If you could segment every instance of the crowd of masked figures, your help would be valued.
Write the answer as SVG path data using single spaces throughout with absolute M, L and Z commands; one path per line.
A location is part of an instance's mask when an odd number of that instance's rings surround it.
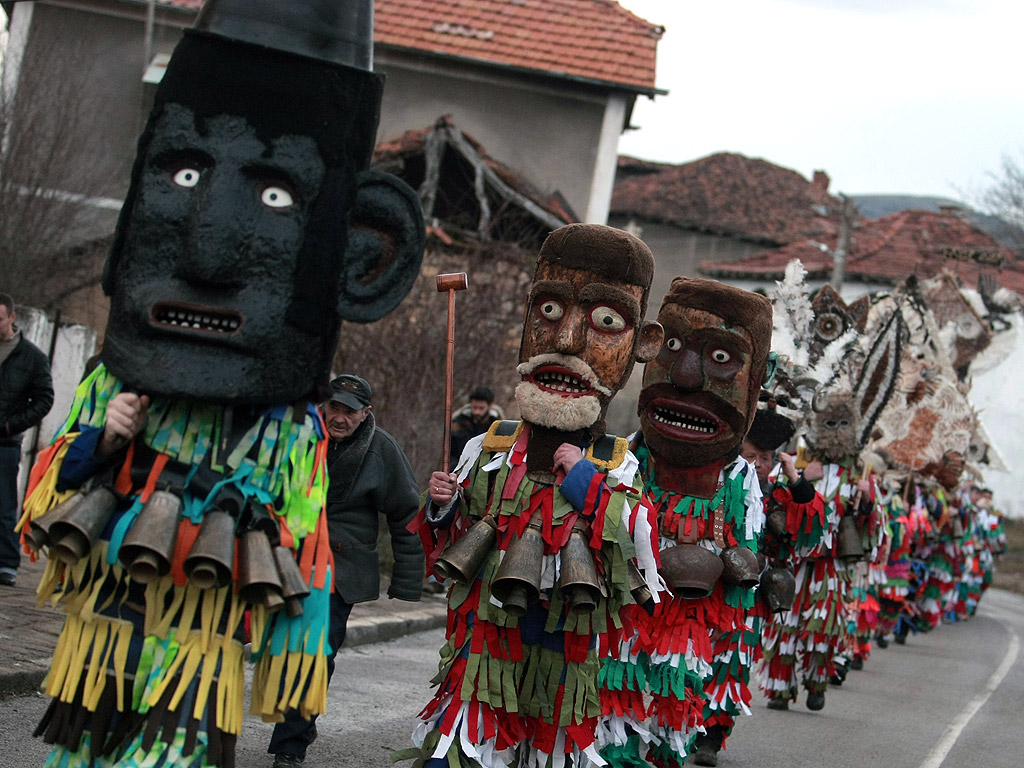
M 614 566 L 596 580 L 575 571 L 570 548 L 574 533 L 559 542 L 557 501 L 549 523 L 540 499 L 509 523 L 504 517 L 522 495 L 512 478 L 529 439 L 492 432 L 462 463 L 462 488 L 479 494 L 477 471 L 507 464 L 488 488 L 499 508 L 452 525 L 450 536 L 423 538 L 436 574 L 450 580 L 448 643 L 442 653 L 442 681 L 416 735 L 417 749 L 401 753 L 426 765 L 442 756 L 450 765 L 503 765 L 501 754 L 516 745 L 515 729 L 529 734 L 529 746 L 518 750 L 516 765 L 590 765 L 640 766 L 715 765 L 739 715 L 751 715 L 751 689 L 759 684 L 773 710 L 786 710 L 801 700 L 812 712 L 824 709 L 829 686 L 841 686 L 849 671 L 861 669 L 872 650 L 974 615 L 1006 538 L 982 471 L 1005 468 L 969 399 L 971 376 L 1001 361 L 1019 323 L 1019 299 L 1006 291 L 973 291 L 951 274 L 907 282 L 848 304 L 828 285 L 812 291 L 800 262 L 792 262 L 773 293 L 770 331 L 759 343 L 753 303 L 729 316 L 731 326 L 747 328 L 755 350 L 770 335 L 772 351 L 738 460 L 699 467 L 694 439 L 680 452 L 666 446 L 664 435 L 704 429 L 694 412 L 672 411 L 658 373 L 661 357 L 647 363 L 639 406 L 642 430 L 632 438 L 642 496 L 629 528 L 636 559 L 626 570 L 633 601 L 604 616 L 586 612 L 610 606 Z M 661 306 L 667 349 L 688 349 L 706 312 L 724 317 L 723 302 L 748 303 L 750 294 L 706 281 L 678 279 Z M 525 591 L 550 596 L 548 612 L 532 618 L 549 630 L 566 630 L 565 649 L 505 650 L 492 646 L 514 615 L 525 648 L 533 631 Z M 552 541 L 561 558 L 559 578 L 530 582 L 529 549 L 547 555 Z M 497 524 L 504 556 L 473 579 L 482 562 L 464 560 L 474 547 L 487 551 Z M 583 683 L 587 647 L 572 648 L 572 632 L 600 637 L 590 648 L 597 683 L 589 690 Z M 659 575 L 657 585 L 642 577 L 648 532 Z M 522 722 L 545 717 L 562 712 L 564 730 Z M 501 688 L 509 679 L 524 680 L 518 697 Z M 685 386 L 676 361 L 671 380 L 676 388 Z M 603 535 L 583 526 L 591 545 Z M 644 512 L 653 513 L 651 531 L 643 529 Z M 735 391 L 717 393 L 742 403 Z

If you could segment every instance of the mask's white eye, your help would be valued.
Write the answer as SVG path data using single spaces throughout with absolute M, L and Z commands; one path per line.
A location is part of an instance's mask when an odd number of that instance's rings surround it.
M 591 321 L 597 330 L 607 332 L 618 332 L 624 330 L 626 326 L 625 319 L 615 310 L 607 306 L 602 305 L 594 308 L 591 312 Z
M 200 178 L 201 173 L 198 169 L 192 168 L 182 168 L 174 174 L 173 179 L 174 183 L 182 187 L 189 188 L 196 186 Z
M 560 320 L 564 314 L 564 309 L 561 304 L 552 300 L 544 301 L 540 306 L 540 311 L 544 318 L 553 322 Z
M 723 364 L 728 363 L 731 359 L 731 354 L 727 351 L 723 349 L 715 349 L 710 354 L 712 361 L 719 364 Z
M 680 339 L 673 337 L 666 340 L 665 344 L 668 349 L 673 352 L 679 351 L 682 347 L 682 343 Z
M 261 200 L 264 205 L 274 208 L 283 208 L 290 207 L 294 202 L 291 194 L 285 189 L 279 186 L 268 186 L 263 191 L 261 195 Z

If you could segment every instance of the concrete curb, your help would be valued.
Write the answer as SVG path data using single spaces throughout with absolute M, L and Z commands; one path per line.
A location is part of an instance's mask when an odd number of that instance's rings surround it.
M 349 622 L 343 649 L 383 642 L 411 634 L 444 627 L 446 622 L 446 606 L 442 604 L 436 608 L 405 611 L 400 614 L 390 616 L 368 617 Z
M 11 670 L 0 671 L 0 700 L 13 697 L 39 692 L 49 668 L 48 664 L 43 668 L 26 668 Z

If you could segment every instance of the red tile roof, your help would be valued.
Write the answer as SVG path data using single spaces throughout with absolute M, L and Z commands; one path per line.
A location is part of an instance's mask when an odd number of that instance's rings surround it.
M 913 274 L 921 278 L 932 277 L 947 268 L 975 288 L 979 274 L 993 274 L 1000 286 L 1024 293 L 1024 264 L 1015 253 L 958 215 L 917 210 L 906 210 L 877 219 L 860 219 L 852 235 L 846 271 L 847 279 L 894 284 Z M 703 272 L 714 277 L 772 280 L 782 279 L 785 266 L 793 259 L 800 259 L 812 279 L 829 279 L 833 266 L 832 251 L 837 243 L 836 235 L 819 239 L 804 239 L 777 250 L 757 253 L 735 262 L 704 261 L 701 266 Z
M 774 245 L 779 245 L 810 237 L 821 238 L 838 233 L 840 200 L 828 194 L 828 176 L 818 171 L 811 182 L 798 173 L 763 160 L 730 153 L 718 153 L 686 164 L 676 165 L 647 163 L 631 158 L 619 159 L 619 180 L 613 190 L 611 213 Z
M 439 55 L 473 59 L 492 64 L 617 85 L 654 95 L 656 47 L 665 29 L 639 18 L 612 0 L 375 0 L 375 43 Z M 161 4 L 198 9 L 203 0 L 160 0 Z

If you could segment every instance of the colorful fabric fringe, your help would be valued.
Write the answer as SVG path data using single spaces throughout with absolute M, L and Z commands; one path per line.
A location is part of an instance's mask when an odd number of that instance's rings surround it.
M 415 523 L 426 543 L 428 568 L 486 514 L 494 516 L 498 535 L 478 575 L 470 583 L 449 585 L 446 642 L 442 649 L 437 693 L 421 714 L 422 721 L 412 736 L 416 748 L 395 753 L 394 759 L 413 759 L 417 767 L 430 758 L 446 758 L 450 766 L 586 766 L 603 764 L 594 739 L 603 710 L 597 683 L 601 672 L 599 656 L 619 647 L 623 624 L 623 607 L 632 601 L 627 564 L 635 557 L 652 582 L 657 577 L 650 521 L 644 519 L 635 484 L 636 459 L 624 449 L 618 462 L 603 463 L 588 455 L 598 469 L 588 491 L 585 509 L 575 509 L 558 487 L 532 481 L 526 474 L 527 425 L 521 425 L 505 443 L 490 433 L 469 442 L 457 471 L 463 492 L 453 524 L 436 529 L 428 523 L 426 506 Z M 521 539 L 532 519 L 539 525 L 544 549 L 539 599 L 520 618 L 508 613 L 492 594 L 493 581 L 504 556 Z M 555 587 L 560 573 L 559 554 L 578 520 L 587 520 L 587 539 L 594 566 L 608 589 L 591 614 L 568 611 Z
M 72 565 L 51 557 L 38 589 L 39 603 L 61 604 L 67 617 L 44 688 L 53 701 L 36 733 L 55 746 L 46 766 L 69 768 L 101 766 L 233 766 L 235 740 L 241 731 L 244 688 L 242 624 L 245 611 L 250 611 L 254 671 L 251 712 L 276 721 L 292 706 L 307 715 L 323 712 L 326 704 L 326 658 L 332 566 L 324 513 L 326 485 L 324 426 L 315 408 L 278 407 L 250 414 L 251 423 L 225 456 L 220 450 L 225 419 L 222 406 L 156 398 L 150 407 L 147 425 L 110 476 L 118 506 L 87 554 Z M 264 604 L 247 602 L 239 597 L 237 562 L 230 585 L 204 590 L 189 583 L 183 564 L 221 487 L 229 486 L 275 528 L 281 544 L 290 549 L 311 593 L 301 600 L 302 614 L 270 613 Z M 24 534 L 74 493 L 57 491 L 62 465 L 82 429 L 102 429 L 108 404 L 123 386 L 101 365 L 79 387 L 68 419 L 32 470 L 21 525 Z M 152 493 L 163 486 L 168 465 L 189 467 L 169 573 L 144 585 L 132 580 L 119 560 L 120 547 Z M 219 480 L 214 488 L 195 495 L 186 485 L 202 464 Z

